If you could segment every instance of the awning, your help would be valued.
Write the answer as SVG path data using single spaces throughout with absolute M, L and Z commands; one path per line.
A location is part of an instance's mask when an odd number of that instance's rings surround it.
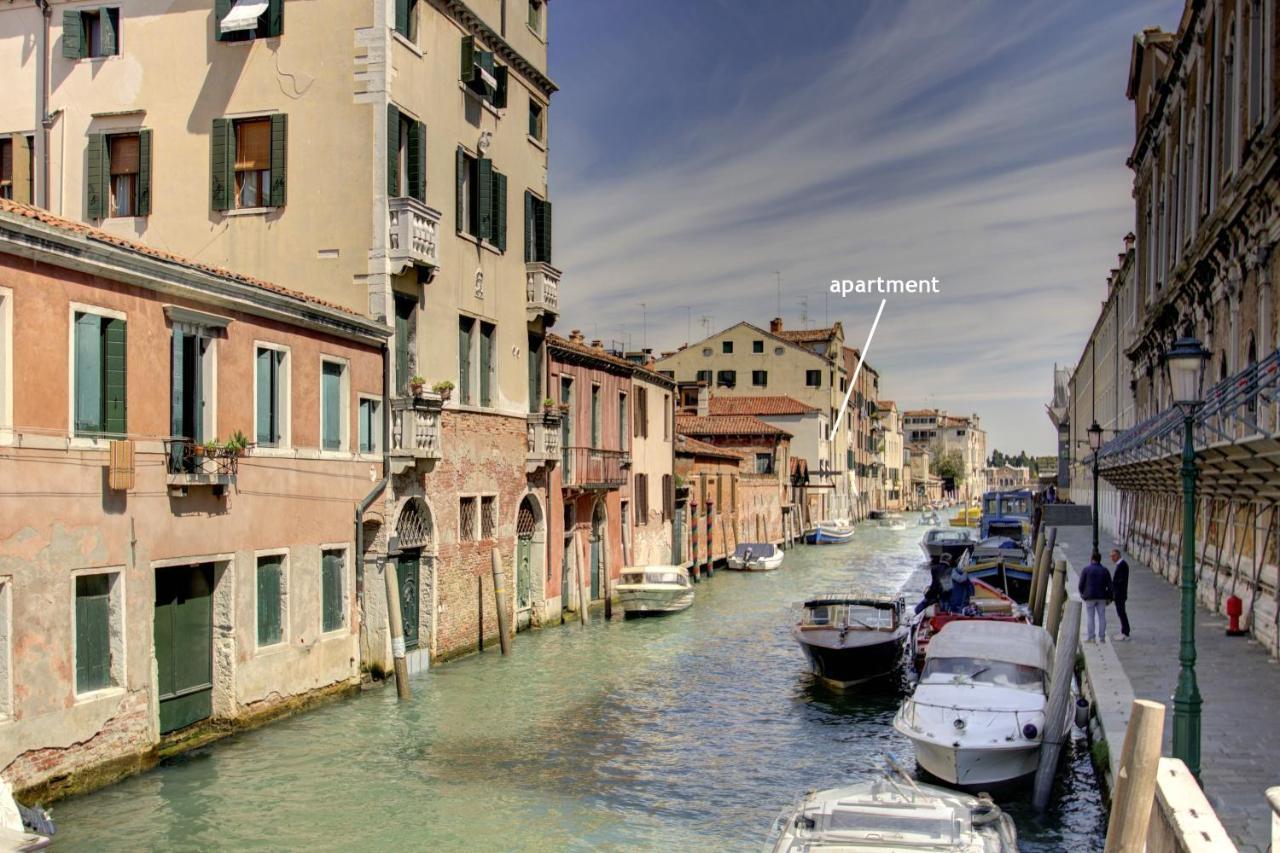
M 261 16 L 268 8 L 268 0 L 238 0 L 220 23 L 220 31 L 224 34 L 232 32 L 256 29 Z
M 930 639 L 926 654 L 927 658 L 966 658 L 1007 662 L 1037 668 L 1047 672 L 1052 669 L 1053 643 L 1047 631 L 1042 627 L 1021 623 L 974 620 L 951 622 Z

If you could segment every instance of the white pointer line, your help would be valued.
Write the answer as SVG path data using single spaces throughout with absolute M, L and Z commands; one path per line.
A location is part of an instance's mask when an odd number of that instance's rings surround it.
M 838 432 L 839 426 L 844 417 L 857 380 L 864 363 L 881 316 L 885 306 L 886 300 L 882 298 L 881 302 L 863 348 L 862 348 L 856 368 L 849 382 L 846 393 L 831 433 L 833 438 Z

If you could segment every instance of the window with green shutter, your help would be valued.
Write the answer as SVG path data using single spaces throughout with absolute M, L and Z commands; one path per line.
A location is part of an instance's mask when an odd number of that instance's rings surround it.
M 283 625 L 285 580 L 284 574 L 285 564 L 285 556 L 280 554 L 259 556 L 257 560 L 256 573 L 257 646 L 261 647 L 278 644 L 284 639 Z
M 344 593 L 345 550 L 327 550 L 322 552 L 321 579 L 322 619 L 322 631 L 327 632 L 338 630 L 345 624 L 346 603 Z
M 492 242 L 494 231 L 494 207 L 493 194 L 494 173 L 491 159 L 479 157 L 476 161 L 475 200 L 478 213 L 477 220 L 477 229 L 472 235 L 478 238 Z
M 97 8 L 63 12 L 63 38 L 62 55 L 69 59 L 100 58 L 120 54 L 120 8 Z
M 381 448 L 381 401 L 375 398 L 362 398 L 359 402 L 358 420 L 359 424 L 359 452 L 366 454 L 378 453 Z
M 590 435 L 592 448 L 601 448 L 601 422 L 602 416 L 600 395 L 601 391 L 600 386 L 592 384 L 590 401 L 591 409 L 590 413 L 591 419 L 591 431 Z
M 509 73 L 507 67 L 497 63 L 493 52 L 481 50 L 477 44 L 474 36 L 465 36 L 461 38 L 460 61 L 460 79 L 471 93 L 498 109 L 505 108 L 507 104 L 508 83 Z
M 489 407 L 493 405 L 494 372 L 496 367 L 495 354 L 496 325 L 481 322 L 480 327 L 479 362 L 479 380 L 480 406 Z
M 531 191 L 525 191 L 525 253 L 526 261 L 551 263 L 551 203 L 536 196 Z
M 507 218 L 507 177 L 495 170 L 492 173 L 492 234 L 490 239 L 495 248 L 500 252 L 506 252 Z
M 73 433 L 78 436 L 124 435 L 127 431 L 127 337 L 125 320 L 76 311 L 73 324 L 73 372 L 74 414 Z
M 387 124 L 388 133 L 387 154 L 387 189 L 389 197 L 395 198 L 407 196 L 425 202 L 425 124 L 404 114 L 394 105 L 388 105 Z
M 459 380 L 458 384 L 459 402 L 465 404 L 472 404 L 471 359 L 472 343 L 476 322 L 474 318 L 464 316 L 459 319 Z
M 76 693 L 83 693 L 108 687 L 112 684 L 111 627 L 111 589 L 117 577 L 114 573 L 87 574 L 75 577 L 75 627 Z
M 410 41 L 416 43 L 418 19 L 418 0 L 395 0 L 395 11 L 394 30 Z
M 267 0 L 265 9 L 261 8 L 260 0 L 214 0 L 214 18 L 213 23 L 215 39 L 224 42 L 250 41 L 255 39 L 277 37 L 283 35 L 283 14 L 284 0 Z
M 345 365 L 334 361 L 323 361 L 321 381 L 321 407 L 322 411 L 321 428 L 322 450 L 337 451 L 343 449 L 343 411 L 345 376 Z
M 285 206 L 287 199 L 287 115 L 273 114 L 268 116 L 239 119 L 213 119 L 210 144 L 211 164 L 211 207 L 216 210 L 245 209 Z
M 287 396 L 287 351 L 260 346 L 256 349 L 255 364 L 255 420 L 257 445 L 276 448 L 284 443 Z

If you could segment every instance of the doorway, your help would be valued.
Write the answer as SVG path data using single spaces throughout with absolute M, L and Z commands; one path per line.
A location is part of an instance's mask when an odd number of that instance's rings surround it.
M 157 665 L 160 730 L 162 734 L 189 726 L 212 715 L 213 674 L 213 592 L 214 574 L 212 563 L 161 568 L 155 570 L 154 648 Z
M 606 516 L 603 501 L 597 501 L 593 510 L 589 539 L 590 549 L 591 600 L 599 600 L 602 596 L 602 575 L 606 568 L 606 561 L 604 551 L 605 544 Z

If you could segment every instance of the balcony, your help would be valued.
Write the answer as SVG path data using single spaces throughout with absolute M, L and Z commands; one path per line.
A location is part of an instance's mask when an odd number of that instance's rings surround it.
M 390 455 L 392 472 L 398 474 L 418 465 L 422 465 L 429 472 L 442 457 L 441 426 L 441 412 L 443 401 L 438 395 L 429 394 L 424 396 L 398 397 L 391 401 L 391 444 Z
M 398 274 L 415 265 L 433 271 L 438 265 L 438 229 L 441 213 L 412 197 L 397 197 L 389 200 L 389 256 L 394 273 Z
M 166 466 L 166 481 L 170 495 L 176 497 L 186 496 L 189 486 L 210 486 L 218 496 L 225 492 L 226 488 L 236 482 L 239 461 L 242 451 L 218 447 L 211 447 L 187 438 L 164 439 Z
M 627 470 L 630 465 L 630 454 L 624 451 L 582 447 L 570 447 L 562 449 L 561 460 L 564 486 L 587 490 L 609 489 L 621 487 L 627 481 Z
M 527 420 L 527 446 L 526 469 L 528 473 L 558 461 L 561 455 L 560 440 L 561 415 L 557 412 L 529 414 Z
M 562 274 L 559 270 L 544 262 L 528 262 L 526 266 L 526 316 L 529 321 L 544 317 L 547 325 L 552 325 L 558 317 L 558 286 Z

